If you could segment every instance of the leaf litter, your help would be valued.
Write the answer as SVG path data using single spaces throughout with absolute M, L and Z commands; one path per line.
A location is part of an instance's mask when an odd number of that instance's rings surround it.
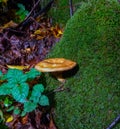
M 44 18 L 40 20 L 40 22 L 35 21 L 23 30 L 15 30 L 11 28 L 5 28 L 1 29 L 0 34 L 0 71 L 1 69 L 4 73 L 6 70 L 6 65 L 22 65 L 24 66 L 29 65 L 33 65 L 33 66 L 38 62 L 44 59 L 51 49 L 59 40 L 62 35 L 63 31 L 58 25 L 54 26 L 52 25 L 51 20 L 50 18 Z M 7 24 L 6 26 L 8 26 Z M 13 26 L 13 23 L 12 24 Z
M 58 25 L 53 25 L 52 20 L 53 19 L 44 16 L 43 18 L 43 16 L 37 19 L 32 19 L 32 22 L 31 22 L 23 27 L 22 25 L 22 27 L 11 21 L 0 28 L 0 70 L 4 73 L 7 71 L 8 67 L 12 67 L 9 65 L 19 66 L 27 66 L 34 67 L 34 65 L 40 61 L 41 61 L 46 58 L 47 54 L 49 53 L 51 49 L 60 39 L 63 33 L 63 29 Z M 45 109 L 45 107 L 39 107 L 33 112 L 27 114 L 26 116 L 22 117 L 16 115 L 8 116 L 6 124 L 9 128 L 14 129 L 57 129 L 57 128 L 54 123 L 53 116 L 52 112 Z
M 8 122 L 6 122 L 6 124 L 9 128 L 16 129 L 57 129 L 55 125 L 51 114 L 46 112 L 45 113 L 45 109 L 36 109 L 35 111 L 30 113 L 23 117 L 18 117 L 17 115 L 13 115 L 13 117 L 14 117 L 12 121 Z

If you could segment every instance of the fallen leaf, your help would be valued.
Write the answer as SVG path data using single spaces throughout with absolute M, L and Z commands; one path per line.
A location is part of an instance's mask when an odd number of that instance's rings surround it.
M 51 32 L 52 30 L 53 34 L 56 38 L 60 38 L 62 36 L 63 32 L 63 31 L 57 24 L 55 27 L 51 27 Z
M 23 117 L 22 116 L 21 123 L 23 124 L 27 124 L 28 122 L 28 115 L 27 115 Z
M 28 67 L 30 66 L 19 66 L 15 65 L 17 66 L 13 65 L 7 65 L 8 68 L 13 69 L 17 69 L 22 70 L 30 68 Z
M 12 121 L 13 121 L 13 116 L 11 114 L 11 116 L 7 118 L 6 123 L 8 123 Z
M 3 29 L 12 27 L 12 28 L 17 26 L 18 24 L 14 22 L 11 20 L 11 21 L 7 23 L 0 27 L 0 29 L 1 33 Z
M 57 129 L 54 123 L 52 117 L 50 120 L 49 128 L 47 129 Z

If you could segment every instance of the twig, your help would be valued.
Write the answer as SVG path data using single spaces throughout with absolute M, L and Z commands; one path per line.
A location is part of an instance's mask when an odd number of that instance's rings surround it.
M 22 26 L 28 22 L 31 22 L 31 19 L 28 18 L 33 17 L 32 14 L 33 13 L 35 9 L 38 5 L 41 0 L 38 0 L 34 6 L 31 10 L 27 17 L 23 20 L 25 21 L 23 21 L 15 28 L 20 28 L 18 27 Z
M 113 129 L 111 128 L 116 127 L 114 126 L 120 122 L 120 113 L 114 120 L 106 129 Z
M 13 28 L 5 28 L 4 31 L 7 31 L 12 32 L 19 35 L 24 35 L 27 34 L 23 31 L 16 30 Z
M 33 17 L 35 18 L 42 14 L 43 14 L 47 13 L 51 6 L 54 1 L 55 0 L 50 0 L 52 1 L 48 2 L 48 4 L 43 8 L 35 15 Z
M 64 83 L 61 84 L 55 89 L 48 93 L 47 95 L 52 94 L 58 92 L 66 91 L 70 91 L 70 89 L 69 88 L 65 88 L 64 85 Z
M 50 8 L 52 4 L 54 1 L 55 0 L 52 0 L 42 9 L 36 14 L 32 16 L 31 15 L 34 10 L 38 4 L 40 0 L 38 0 L 38 2 L 37 2 L 35 7 L 34 5 L 34 7 L 31 11 L 31 13 L 30 13 L 28 18 L 27 18 L 16 27 L 17 28 L 23 27 L 19 30 L 23 30 L 21 29 L 23 28 L 27 25 L 33 21 L 33 19 L 32 21 L 30 17 L 32 17 L 34 19 L 43 14 L 47 13 L 47 12 Z
M 70 15 L 72 18 L 73 14 L 73 7 L 72 0 L 69 0 L 70 11 Z
M 52 92 L 57 92 L 64 91 L 65 90 L 64 85 L 65 84 L 62 84 Z
M 35 4 L 34 6 L 28 15 L 25 19 L 25 20 L 29 18 L 33 12 L 40 2 L 42 0 L 38 0 Z

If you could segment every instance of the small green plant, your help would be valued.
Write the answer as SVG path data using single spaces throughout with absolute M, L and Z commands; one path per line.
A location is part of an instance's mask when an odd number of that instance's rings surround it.
M 19 8 L 19 9 L 16 13 L 17 16 L 18 14 L 20 21 L 23 21 L 28 14 L 30 12 L 24 8 L 26 7 L 22 4 L 18 3 L 17 5 Z
M 37 108 L 38 106 L 39 105 L 44 106 L 48 106 L 49 104 L 49 102 L 48 97 L 43 94 L 44 90 L 44 86 L 41 84 L 35 84 L 32 89 L 30 88 L 29 83 L 30 82 L 38 76 L 42 75 L 41 74 L 40 72 L 33 68 L 28 72 L 24 73 L 23 72 L 23 71 L 16 69 L 9 69 L 7 73 L 5 74 L 3 74 L 0 70 L 0 104 L 2 103 L 6 109 L 6 111 L 13 111 L 14 114 L 23 116 L 27 113 L 31 112 Z

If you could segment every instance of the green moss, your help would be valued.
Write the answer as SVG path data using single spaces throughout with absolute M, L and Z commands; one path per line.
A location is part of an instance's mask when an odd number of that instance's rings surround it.
M 80 8 L 68 22 L 62 38 L 60 42 L 55 46 L 51 52 L 48 57 L 62 57 L 70 59 L 78 63 L 79 68 L 75 75 L 71 76 L 72 77 L 67 78 L 67 83 L 66 81 L 65 86 L 71 90 L 67 91 L 59 92 L 55 94 L 55 102 L 56 100 L 55 109 L 55 121 L 60 129 L 102 129 L 107 127 L 112 121 L 120 112 L 120 85 L 119 87 L 120 81 L 120 21 L 120 4 L 115 0 L 93 0 L 90 2 L 82 5 Z M 54 79 L 47 76 L 46 80 L 47 80 L 48 89 L 50 90 L 59 86 L 59 82 Z M 120 125 L 119 123 L 115 129 L 119 129 Z
M 53 18 L 53 22 L 55 23 L 62 24 L 60 25 L 65 26 L 67 21 L 70 19 L 70 11 L 69 0 L 55 0 L 54 4 L 50 12 L 51 17 Z M 72 3 L 74 12 L 75 12 L 77 8 L 81 5 L 81 2 L 86 1 L 88 0 L 72 0 Z

